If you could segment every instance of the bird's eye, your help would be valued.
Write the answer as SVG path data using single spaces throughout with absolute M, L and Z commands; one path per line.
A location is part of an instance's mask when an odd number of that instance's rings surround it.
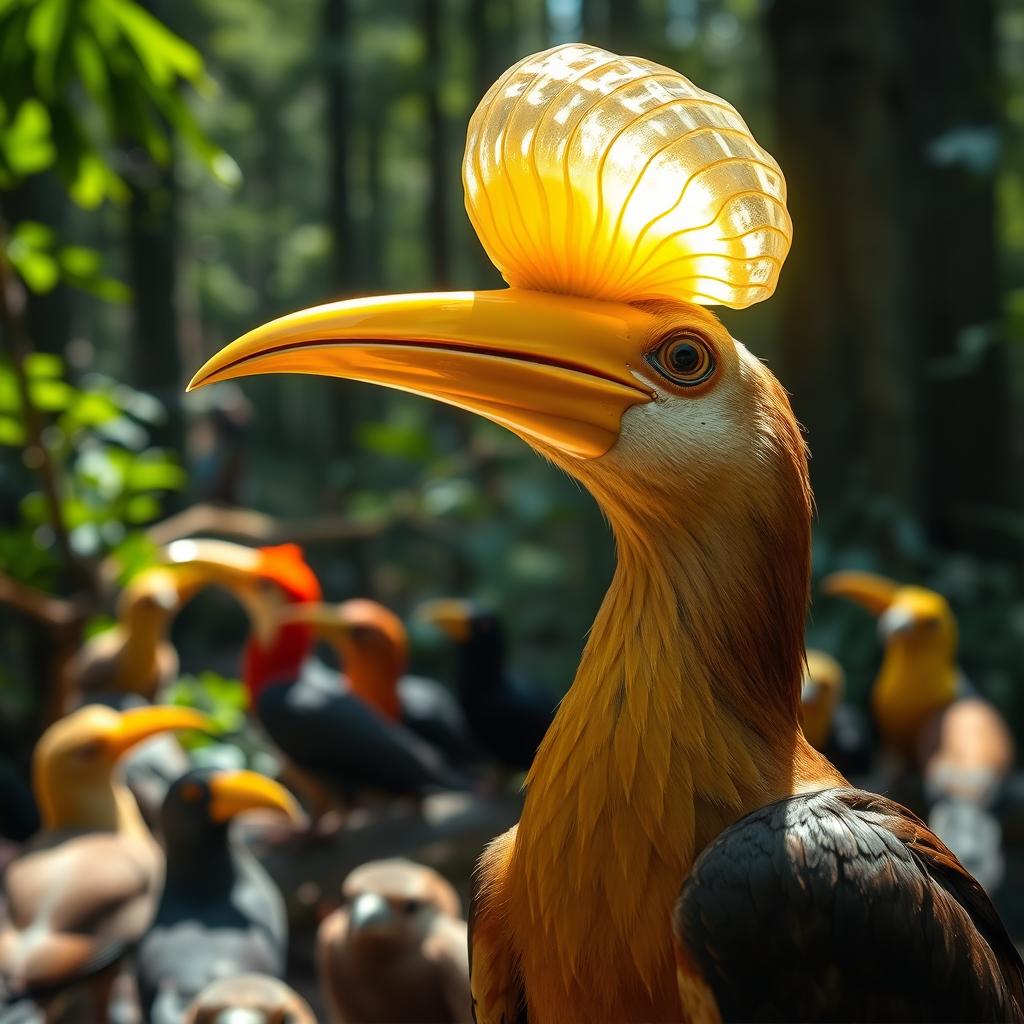
M 691 387 L 707 381 L 716 370 L 716 362 L 711 347 L 703 337 L 692 331 L 681 331 L 667 336 L 658 347 L 650 352 L 647 357 L 650 364 L 671 382 L 684 387 Z
M 421 906 L 420 901 L 413 899 L 404 901 L 403 910 L 406 915 L 412 915 L 418 912 Z

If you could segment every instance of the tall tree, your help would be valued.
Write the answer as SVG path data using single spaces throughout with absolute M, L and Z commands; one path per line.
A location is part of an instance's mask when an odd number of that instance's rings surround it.
M 994 129 L 991 0 L 964 5 L 954 0 L 838 0 L 825 6 L 813 0 L 776 0 L 767 18 L 778 78 L 778 156 L 787 176 L 796 238 L 777 301 L 782 317 L 783 377 L 793 390 L 796 409 L 809 431 L 816 488 L 823 506 L 839 502 L 850 488 L 854 469 L 864 465 L 868 487 L 911 508 L 936 542 L 951 543 L 976 507 L 1002 504 L 1007 496 L 1005 351 L 994 343 L 967 357 L 973 339 L 994 329 L 998 316 L 995 288 L 992 167 L 985 164 L 985 141 Z
M 425 46 L 425 94 L 428 134 L 429 183 L 428 206 L 429 254 L 431 272 L 434 285 L 439 288 L 447 287 L 450 267 L 449 196 L 449 163 L 446 150 L 447 136 L 442 98 L 444 76 L 443 27 L 442 23 L 443 7 L 441 0 L 422 0 L 422 28 Z

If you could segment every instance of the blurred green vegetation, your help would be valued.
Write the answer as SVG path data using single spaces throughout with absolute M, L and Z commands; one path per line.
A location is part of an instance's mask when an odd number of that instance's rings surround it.
M 256 508 L 287 521 L 321 517 L 384 524 L 367 535 L 313 531 L 305 544 L 331 598 L 368 593 L 406 613 L 422 598 L 454 591 L 490 600 L 507 618 L 514 662 L 557 691 L 566 686 L 614 564 L 611 539 L 590 497 L 499 428 L 424 400 L 317 377 L 258 379 L 185 398 L 182 386 L 208 353 L 264 319 L 305 305 L 363 292 L 500 285 L 462 211 L 460 163 L 466 121 L 485 88 L 515 58 L 555 43 L 578 38 L 663 61 L 733 102 L 787 170 L 797 235 L 779 295 L 761 308 L 722 316 L 733 331 L 777 369 L 809 431 L 819 509 L 814 572 L 859 566 L 930 584 L 950 596 L 961 620 L 964 665 L 970 677 L 1024 725 L 1024 346 L 1024 9 L 1009 0 L 905 0 L 628 0 L 176 0 L 14 0 L 0 4 L 0 175 L 6 260 L 30 289 L 24 323 L 35 355 L 25 360 L 59 485 L 71 554 L 92 561 L 120 548 L 129 567 L 149 557 L 138 530 L 170 510 L 210 499 Z M 32 460 L 17 458 L 26 430 L 8 355 L 0 377 L 0 570 L 66 597 L 79 585 L 58 543 Z M 839 603 L 815 602 L 809 641 L 837 653 L 861 698 L 879 657 L 870 621 Z M 176 627 L 189 670 L 231 672 L 243 622 L 216 600 Z M 416 635 L 418 662 L 441 671 L 444 653 Z

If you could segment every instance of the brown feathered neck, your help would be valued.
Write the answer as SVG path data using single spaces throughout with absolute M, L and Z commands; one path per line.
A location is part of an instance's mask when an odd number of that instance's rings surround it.
M 696 854 L 723 829 L 745 813 L 800 789 L 842 783 L 841 777 L 805 742 L 798 723 L 810 557 L 810 495 L 804 444 L 784 392 L 769 373 L 753 374 L 755 431 L 747 456 L 719 473 L 710 465 L 696 470 L 698 484 L 654 473 L 640 492 L 620 475 L 595 471 L 583 477 L 609 518 L 618 543 L 618 567 L 583 656 L 577 677 L 534 761 L 512 863 L 512 884 L 522 886 L 514 906 L 528 909 L 517 930 L 537 932 L 524 938 L 526 949 L 558 949 L 562 970 L 544 975 L 561 991 L 531 994 L 542 1006 L 567 1006 L 579 998 L 606 1020 L 677 1013 L 669 912 Z M 589 992 L 579 987 L 578 978 L 589 978 Z

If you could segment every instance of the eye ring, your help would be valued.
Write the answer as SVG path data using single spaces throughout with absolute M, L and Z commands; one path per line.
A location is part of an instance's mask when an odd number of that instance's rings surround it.
M 717 364 L 713 349 L 703 336 L 692 330 L 674 331 L 665 337 L 647 356 L 648 362 L 666 379 L 680 387 L 694 387 L 705 382 L 716 372 Z

